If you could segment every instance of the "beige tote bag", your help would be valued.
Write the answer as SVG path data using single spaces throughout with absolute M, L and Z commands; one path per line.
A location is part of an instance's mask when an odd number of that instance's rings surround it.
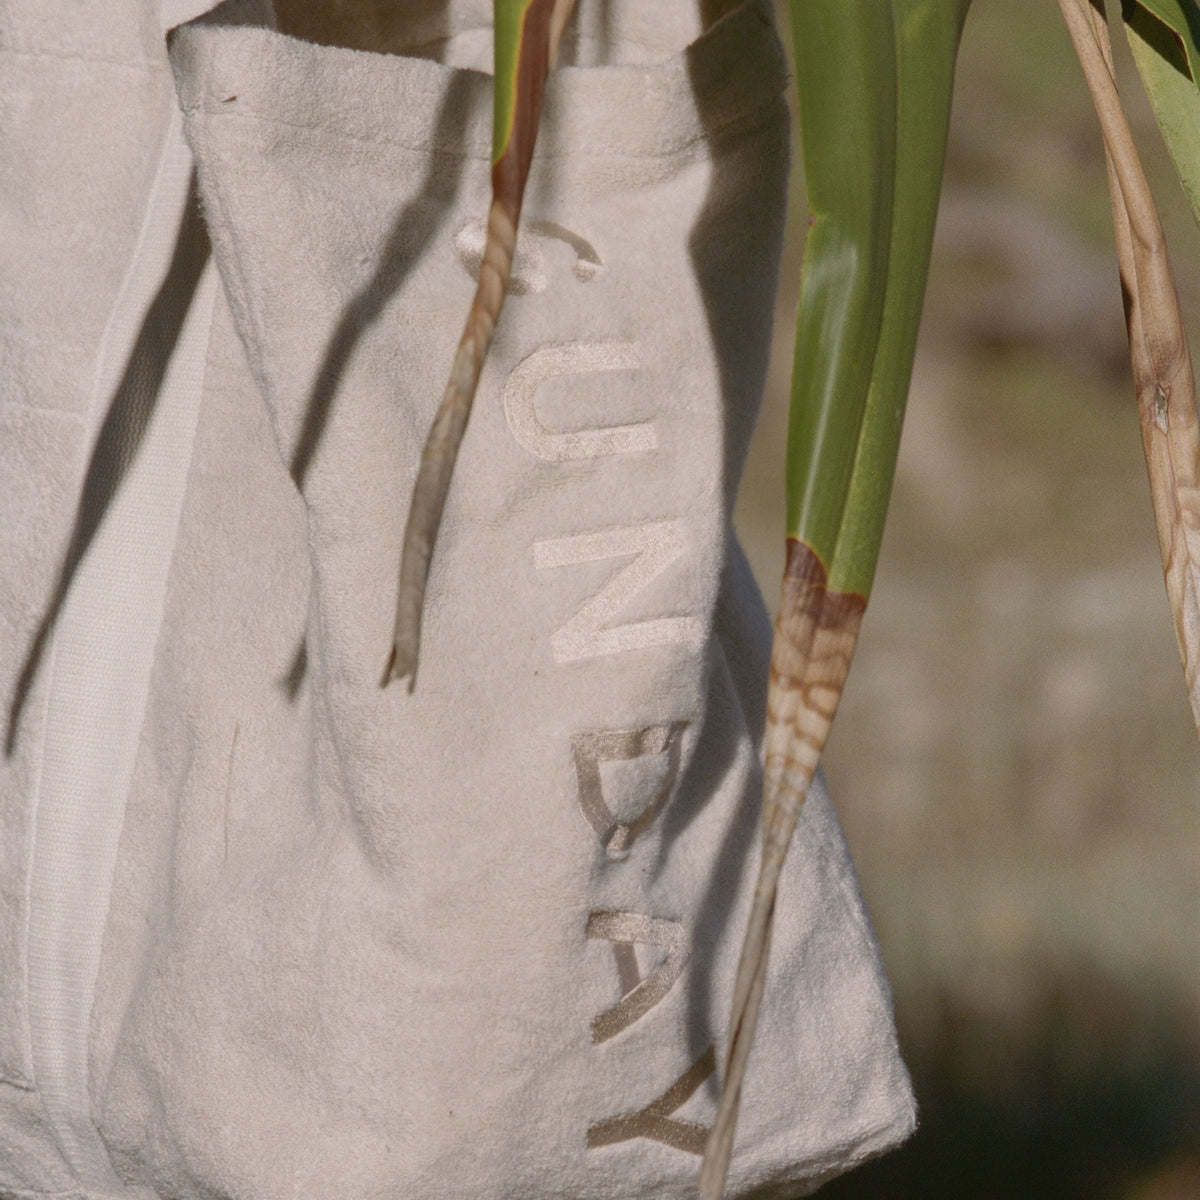
M 163 385 L 164 412 L 193 395 L 178 451 L 176 518 L 156 535 L 163 578 L 126 781 L 105 810 L 103 838 L 86 834 L 96 812 L 19 780 L 0 815 L 31 830 L 3 865 L 0 895 L 27 894 L 67 929 L 86 903 L 91 951 L 66 951 L 28 911 L 0 947 L 31 964 L 2 1011 L 32 1024 L 33 1057 L 10 1053 L 29 1118 L 0 1106 L 0 1147 L 28 1143 L 12 1164 L 0 1148 L 0 1196 L 230 1198 L 446 1196 L 461 1200 L 690 1198 L 717 1097 L 735 966 L 756 863 L 768 619 L 730 527 L 730 509 L 763 385 L 783 217 L 788 142 L 784 67 L 767 4 L 655 4 L 582 3 L 549 89 L 511 291 L 459 461 L 434 561 L 415 691 L 379 687 L 391 629 L 400 541 L 417 460 L 474 284 L 489 193 L 490 5 L 417 4 L 409 53 L 373 54 L 285 37 L 249 5 L 229 4 L 174 30 L 169 43 L 180 126 L 172 210 L 192 301 L 174 351 L 200 364 Z M 743 1099 L 729 1195 L 794 1197 L 909 1134 L 915 1117 L 877 954 L 838 825 L 820 784 L 812 791 L 781 886 L 766 999 Z M 55 1061 L 55 1024 L 37 1004 L 68 978 L 70 1035 Z M 57 720 L 42 655 L 21 720 Z M 103 531 L 136 544 L 143 517 L 107 500 Z M 26 600 L 12 675 L 19 674 L 42 611 Z M 45 854 L 72 829 L 85 880 Z M 37 762 L 43 740 L 23 728 L 11 761 Z M 12 554 L 0 562 L 5 595 L 16 586 Z

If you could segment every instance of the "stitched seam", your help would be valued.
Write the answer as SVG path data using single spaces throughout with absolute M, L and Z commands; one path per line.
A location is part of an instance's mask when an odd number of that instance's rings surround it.
M 57 419 L 83 421 L 84 415 L 75 410 L 44 403 L 38 403 L 15 398 L 4 400 L 0 405 L 0 414 L 10 410 L 15 410 L 53 417 Z
M 54 1192 L 26 1190 L 22 1189 L 10 1189 L 0 1181 L 0 1196 L 5 1200 L 90 1200 L 88 1194 L 77 1190 L 62 1192 L 58 1191 Z
M 145 61 L 126 60 L 113 57 L 66 52 L 44 49 L 27 48 L 8 44 L 0 44 L 0 53 L 18 57 L 68 62 L 77 62 L 89 65 L 106 65 L 143 74 L 156 74 L 159 69 L 158 65 Z
M 184 108 L 186 113 L 198 113 L 248 124 L 260 124 L 291 129 L 325 137 L 331 134 L 366 145 L 398 147 L 439 157 L 488 161 L 490 156 L 486 149 L 473 153 L 467 150 L 425 145 L 394 138 L 369 136 L 330 124 L 299 122 L 254 110 L 232 111 L 219 103 L 202 103 Z M 708 126 L 696 135 L 660 151 L 624 152 L 617 150 L 589 150 L 588 161 L 645 161 L 668 160 L 688 154 L 699 144 L 710 142 L 720 135 L 742 126 L 748 134 L 758 127 L 754 119 L 763 115 L 770 116 L 769 110 L 779 111 L 783 95 L 782 90 L 756 106 L 736 112 Z M 537 157 L 543 160 L 556 160 L 579 157 L 577 149 L 539 153 Z
M 266 344 L 264 332 L 252 305 L 247 301 L 250 291 L 242 267 L 242 248 L 235 224 L 229 219 L 227 206 L 220 182 L 214 177 L 209 181 L 212 201 L 218 212 L 223 229 L 227 232 L 233 253 L 229 256 L 234 285 L 237 291 L 235 317 L 238 309 L 252 325 L 256 344 L 261 346 Z M 261 370 L 261 362 L 259 370 L 254 372 L 257 376 Z

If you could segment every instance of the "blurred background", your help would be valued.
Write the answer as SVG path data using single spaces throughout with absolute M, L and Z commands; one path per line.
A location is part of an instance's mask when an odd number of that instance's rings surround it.
M 1200 1185 L 1200 759 L 1165 598 L 1130 379 L 1098 127 L 1054 0 L 976 0 L 965 31 L 934 261 L 892 507 L 874 592 L 825 765 L 893 985 L 902 1043 L 921 1105 L 922 1126 L 908 1147 L 821 1190 L 829 1200 L 962 1197 L 1198 1200 Z M 797 214 L 787 250 L 770 389 L 739 502 L 738 523 L 769 605 L 776 601 L 783 555 L 783 442 L 793 314 L 804 225 L 802 181 L 796 171 Z M 1122 42 L 1117 39 L 1123 89 L 1164 219 L 1193 347 L 1200 347 L 1200 240 Z

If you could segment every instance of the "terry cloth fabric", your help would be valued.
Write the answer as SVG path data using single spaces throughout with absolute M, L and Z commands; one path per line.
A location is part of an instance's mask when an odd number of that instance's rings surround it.
M 582 4 L 548 93 L 512 286 L 465 440 L 434 559 L 415 693 L 381 688 L 408 492 L 473 287 L 489 193 L 488 4 L 423 4 L 405 27 L 303 22 L 304 5 L 280 3 L 283 26 L 326 41 L 388 43 L 382 55 L 276 33 L 251 5 L 225 5 L 171 35 L 172 92 L 157 11 L 80 19 L 66 0 L 0 3 L 0 50 L 20 101 L 1 113 L 0 236 L 10 268 L 0 274 L 0 678 L 9 719 L 0 795 L 0 1197 L 162 1198 L 425 1195 L 475 1199 L 690 1197 L 715 1104 L 733 978 L 757 855 L 758 762 L 770 627 L 728 519 L 764 376 L 787 171 L 784 70 L 767 5 Z M 791 1197 L 907 1136 L 915 1119 L 884 982 L 838 825 L 821 786 L 814 786 L 782 881 L 766 998 L 743 1100 L 729 1194 Z

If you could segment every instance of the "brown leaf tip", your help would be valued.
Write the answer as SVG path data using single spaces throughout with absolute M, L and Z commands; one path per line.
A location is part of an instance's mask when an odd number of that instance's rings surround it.
M 866 597 L 856 592 L 845 592 L 828 589 L 828 572 L 815 551 L 803 541 L 789 536 L 777 627 L 777 639 L 773 665 L 782 675 L 803 675 L 814 635 L 820 631 L 857 630 L 866 606 Z M 785 651 L 790 645 L 797 651 L 795 664 L 790 662 L 792 656 Z

